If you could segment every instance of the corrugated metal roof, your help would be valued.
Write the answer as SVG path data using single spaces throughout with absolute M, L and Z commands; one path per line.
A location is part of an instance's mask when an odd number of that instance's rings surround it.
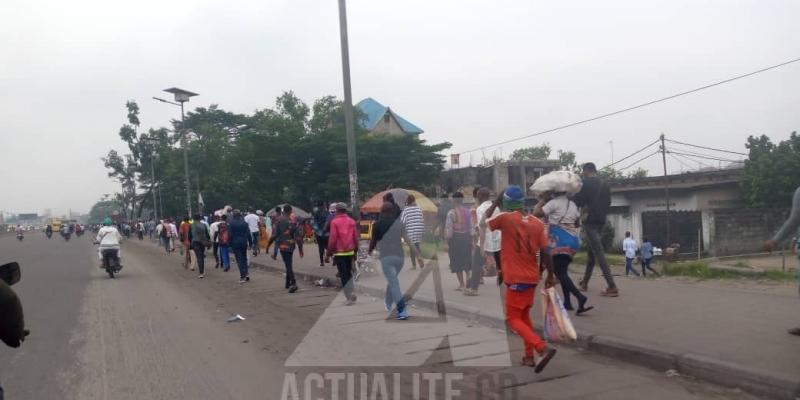
M 420 134 L 424 132 L 422 129 L 400 116 L 390 109 L 372 98 L 367 97 L 356 104 L 356 105 L 364 115 L 364 118 L 358 123 L 365 129 L 371 131 L 383 117 L 387 112 L 391 113 L 392 117 L 396 120 L 403 131 L 410 134 Z

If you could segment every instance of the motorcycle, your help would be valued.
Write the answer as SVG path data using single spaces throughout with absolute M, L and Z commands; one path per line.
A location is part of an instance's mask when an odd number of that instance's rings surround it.
M 76 234 L 77 237 L 79 237 L 83 235 L 83 230 L 76 230 L 75 234 Z
M 52 237 L 52 233 L 51 231 L 47 231 L 46 233 L 46 237 L 49 239 L 53 238 Z
M 68 231 L 64 232 L 62 232 L 62 237 L 66 240 L 64 241 L 69 241 L 70 237 L 71 237 L 71 233 Z
M 21 302 L 14 291 L 10 287 L 21 279 L 20 265 L 16 262 L 0 265 L 0 340 L 10 347 L 15 348 L 19 347 L 21 344 L 30 333 L 25 327 L 24 318 Z M 3 391 L 0 387 L 0 400 L 3 396 Z
M 17 233 L 16 238 L 20 241 L 22 241 L 24 239 L 24 235 L 21 233 Z
M 110 278 L 115 278 L 115 274 L 119 273 L 122 268 L 119 258 L 119 249 L 101 249 L 102 261 L 102 266 Z M 99 244 L 97 241 L 95 244 Z

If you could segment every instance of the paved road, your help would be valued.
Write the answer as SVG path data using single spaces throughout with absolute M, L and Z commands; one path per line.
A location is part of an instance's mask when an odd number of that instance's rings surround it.
M 125 267 L 118 279 L 110 280 L 96 265 L 96 252 L 87 237 L 66 242 L 57 237 L 48 242 L 43 236 L 30 235 L 20 244 L 12 238 L 0 238 L 0 252 L 5 260 L 21 261 L 24 279 L 15 287 L 22 298 L 32 335 L 21 349 L 0 349 L 0 376 L 9 399 L 283 399 L 282 393 L 294 393 L 291 378 L 296 378 L 299 399 L 312 392 L 316 398 L 335 398 L 331 392 L 347 393 L 350 383 L 358 398 L 363 383 L 369 398 L 381 398 L 383 377 L 390 395 L 397 385 L 404 400 L 421 385 L 422 399 L 444 398 L 444 379 L 453 378 L 460 393 L 451 399 L 495 398 L 474 393 L 479 376 L 487 393 L 503 386 L 506 394 L 516 393 L 518 399 L 547 398 L 587 398 L 639 399 L 643 393 L 654 399 L 748 398 L 743 394 L 633 366 L 563 347 L 546 373 L 535 375 L 527 368 L 504 365 L 519 356 L 519 339 L 489 328 L 453 318 L 434 326 L 437 317 L 416 309 L 414 319 L 402 323 L 387 321 L 379 300 L 363 297 L 355 307 L 343 307 L 339 292 L 306 285 L 296 294 L 285 293 L 281 275 L 253 270 L 250 284 L 238 285 L 236 273 L 211 270 L 205 280 L 197 279 L 195 273 L 181 269 L 178 254 L 167 255 L 147 242 L 126 242 L 122 255 Z M 444 374 L 432 396 L 419 381 L 421 372 Z M 224 322 L 234 312 L 246 316 L 246 321 L 235 323 Z M 423 357 L 422 366 L 407 367 L 403 363 Z M 337 390 L 332 385 L 337 376 L 331 373 L 344 373 Z M 362 383 L 359 373 L 369 373 Z M 401 384 L 394 384 L 395 372 Z

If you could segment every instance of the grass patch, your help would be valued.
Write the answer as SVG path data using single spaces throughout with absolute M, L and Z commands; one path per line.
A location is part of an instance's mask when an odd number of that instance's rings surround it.
M 708 264 L 701 262 L 687 262 L 685 263 L 669 263 L 664 265 L 663 273 L 668 276 L 683 276 L 704 279 L 727 279 L 743 277 L 745 275 L 733 271 L 714 269 L 709 268 Z
M 681 262 L 677 263 L 668 263 L 664 265 L 663 273 L 668 276 L 683 276 L 704 279 L 739 279 L 743 278 L 754 279 L 764 279 L 773 281 L 788 282 L 792 281 L 796 279 L 794 272 L 773 270 L 768 270 L 761 274 L 749 274 L 733 270 L 710 268 L 708 264 L 703 262 Z
M 798 279 L 795 272 L 787 271 L 769 270 L 765 272 L 764 278 L 771 280 L 789 282 L 793 281 L 796 279 Z

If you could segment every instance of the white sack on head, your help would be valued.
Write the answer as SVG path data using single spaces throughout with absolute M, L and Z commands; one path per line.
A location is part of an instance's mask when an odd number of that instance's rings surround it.
M 553 171 L 539 177 L 529 189 L 537 195 L 548 191 L 557 192 L 565 192 L 569 194 L 574 194 L 579 192 L 582 187 L 582 181 L 580 176 L 571 171 Z

